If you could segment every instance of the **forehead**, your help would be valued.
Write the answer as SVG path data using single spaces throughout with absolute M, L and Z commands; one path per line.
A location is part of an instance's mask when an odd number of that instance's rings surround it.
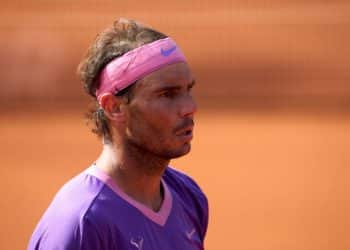
M 194 81 L 194 76 L 193 76 L 189 67 L 186 63 L 178 63 L 174 64 L 168 65 L 148 75 L 141 80 L 138 88 L 143 89 L 147 89 L 152 90 L 164 86 L 171 84 L 172 85 L 176 84 L 177 85 L 187 85 Z

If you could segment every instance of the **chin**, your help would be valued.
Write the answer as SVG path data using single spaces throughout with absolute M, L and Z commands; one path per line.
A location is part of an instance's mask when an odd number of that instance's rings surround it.
M 183 156 L 187 154 L 191 151 L 191 146 L 188 142 L 188 144 L 183 145 L 181 149 L 174 150 L 167 153 L 169 154 L 166 155 L 171 156 L 167 158 L 171 159 L 178 158 Z

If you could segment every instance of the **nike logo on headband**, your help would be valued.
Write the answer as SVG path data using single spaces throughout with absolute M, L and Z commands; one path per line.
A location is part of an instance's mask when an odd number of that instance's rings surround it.
M 172 48 L 166 50 L 162 48 L 161 49 L 161 54 L 166 57 L 170 55 L 171 53 L 175 51 L 177 47 L 175 45 L 174 47 L 170 47 Z

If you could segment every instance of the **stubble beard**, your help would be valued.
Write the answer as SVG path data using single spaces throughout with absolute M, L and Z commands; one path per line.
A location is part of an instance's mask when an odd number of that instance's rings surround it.
M 159 148 L 156 146 L 149 143 L 150 142 L 136 140 L 136 139 L 129 138 L 125 140 L 125 149 L 128 151 L 129 155 L 139 162 L 140 162 L 139 166 L 142 166 L 142 170 L 149 175 L 153 175 L 158 173 L 163 172 L 168 165 L 171 159 L 178 158 L 189 153 L 191 147 L 189 143 L 187 150 L 183 150 L 179 149 L 180 150 L 173 149 Z M 164 143 L 159 143 L 160 146 Z

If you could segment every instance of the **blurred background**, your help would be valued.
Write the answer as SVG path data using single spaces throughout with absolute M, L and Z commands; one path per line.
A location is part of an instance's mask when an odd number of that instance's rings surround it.
M 18 1 L 1 0 L 0 5 L 0 128 L 1 184 L 0 219 L 2 227 L 0 235 L 0 249 L 24 249 L 37 222 L 60 186 L 73 176 L 90 165 L 99 154 L 102 145 L 85 124 L 84 116 L 90 100 L 83 90 L 76 73 L 76 68 L 96 34 L 120 17 L 136 19 L 173 37 L 184 51 L 197 79 L 195 94 L 199 105 L 192 153 L 172 162 L 173 166 L 188 173 L 197 180 L 209 198 L 210 206 L 210 221 L 206 244 L 207 250 L 350 250 L 350 183 L 350 129 L 350 31 L 350 3 L 344 0 L 324 1 L 319 0 L 305 1 L 245 1 L 241 0 L 193 1 L 178 0 L 170 2 L 158 1 L 36 0 Z

